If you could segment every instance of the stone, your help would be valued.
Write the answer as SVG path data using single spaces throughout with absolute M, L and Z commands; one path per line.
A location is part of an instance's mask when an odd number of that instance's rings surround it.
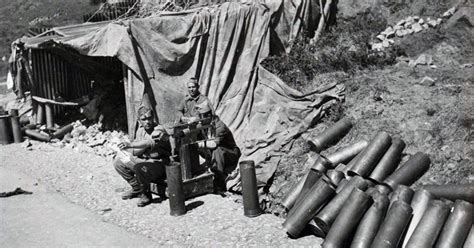
M 386 39 L 385 35 L 381 34 L 380 34 L 375 37 L 381 41 L 385 40 Z
M 373 43 L 372 46 L 372 50 L 374 50 L 378 51 L 383 49 L 383 47 L 382 43 Z
M 28 140 L 24 140 L 26 141 L 22 142 L 21 147 L 26 148 L 28 148 L 32 146 L 32 143 Z
M 405 34 L 404 30 L 397 30 L 396 33 L 397 38 L 398 37 L 402 37 L 406 35 Z
M 423 30 L 422 26 L 418 23 L 416 23 L 412 25 L 412 30 L 416 33 L 417 33 Z
M 404 28 L 407 29 L 411 27 L 413 23 L 411 22 L 407 22 L 404 24 Z
M 384 40 L 382 43 L 382 47 L 386 48 L 390 46 L 390 42 L 389 44 L 388 40 Z
M 392 27 L 388 27 L 384 32 L 386 33 L 384 33 L 386 37 L 386 38 L 390 38 L 395 36 L 395 31 Z
M 399 22 L 397 22 L 396 26 L 401 26 L 405 23 L 405 19 L 400 20 Z
M 436 21 L 437 25 L 440 25 L 442 23 L 443 19 L 439 18 L 437 18 Z
M 426 23 L 431 27 L 436 27 L 438 25 L 436 20 L 430 20 Z
M 411 60 L 409 63 L 410 66 L 414 67 L 418 65 L 431 65 L 432 63 L 432 56 L 424 54 L 422 54 L 415 60 Z
M 424 24 L 421 26 L 425 29 L 429 29 L 429 25 L 425 23 L 426 24 Z
M 394 30 L 399 30 L 403 29 L 403 26 L 401 25 L 396 25 L 395 27 L 394 25 Z
M 392 39 L 388 39 L 385 41 L 389 41 L 387 42 L 391 45 L 395 43 L 396 42 Z
M 424 22 L 425 24 L 424 19 L 421 18 L 418 22 L 420 25 L 424 24 Z
M 419 85 L 420 83 L 420 85 L 429 86 L 434 86 L 435 84 L 435 82 L 436 80 L 430 77 L 426 76 L 420 81 Z
M 453 7 L 449 9 L 441 15 L 443 16 L 441 17 L 447 18 L 453 15 L 456 11 L 456 7 Z

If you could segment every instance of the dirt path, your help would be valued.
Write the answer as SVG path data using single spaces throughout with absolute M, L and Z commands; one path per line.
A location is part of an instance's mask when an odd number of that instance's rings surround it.
M 37 180 L 27 175 L 0 167 L 0 193 L 13 190 L 18 187 L 34 193 L 30 195 L 18 195 L 0 199 L 0 221 L 1 225 L 0 232 L 0 242 L 3 247 L 86 247 L 94 246 L 115 247 L 143 246 L 150 247 L 155 244 L 148 238 L 128 232 L 124 229 L 109 223 L 105 223 L 93 213 L 68 201 L 56 192 L 52 192 Z
M 127 184 L 117 175 L 109 161 L 95 155 L 69 149 L 54 147 L 48 144 L 33 142 L 32 150 L 28 150 L 19 144 L 0 146 L 0 177 L 12 179 L 19 172 L 31 176 L 34 180 L 21 182 L 17 185 L 12 181 L 8 191 L 20 186 L 35 193 L 31 195 L 22 195 L 0 200 L 2 213 L 8 210 L 12 216 L 2 217 L 2 224 L 8 231 L 1 230 L 0 240 L 8 242 L 9 246 L 61 246 L 72 244 L 79 246 L 97 245 L 114 246 L 118 243 L 106 243 L 109 235 L 109 242 L 114 241 L 113 237 L 129 239 L 133 246 L 145 246 L 150 243 L 138 243 L 146 237 L 153 241 L 154 246 L 169 245 L 204 246 L 318 246 L 322 240 L 313 236 L 307 236 L 295 240 L 288 238 L 281 226 L 283 219 L 270 214 L 265 214 L 255 218 L 243 217 L 243 208 L 240 196 L 222 197 L 218 195 L 207 195 L 186 201 L 188 211 L 186 215 L 178 217 L 169 216 L 169 201 L 157 202 L 143 208 L 136 207 L 136 200 L 122 201 L 119 194 L 127 188 Z M 51 232 L 38 232 L 36 237 L 26 231 L 40 230 L 44 226 Z M 66 207 L 58 206 L 53 202 L 62 202 Z M 79 230 L 84 231 L 84 236 L 76 235 Z M 77 239 L 90 243 L 73 243 Z M 22 219 L 21 213 L 32 218 Z M 132 233 L 142 235 L 141 239 Z M 17 206 L 24 206 L 24 208 L 13 208 Z M 43 187 L 49 190 L 38 190 Z M 23 240 L 28 234 L 30 238 Z M 22 231 L 23 226 L 29 226 Z M 123 228 L 116 227 L 112 223 Z

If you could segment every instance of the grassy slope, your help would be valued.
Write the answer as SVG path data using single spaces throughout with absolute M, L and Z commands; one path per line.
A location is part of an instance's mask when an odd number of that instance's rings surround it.
M 472 68 L 462 67 L 463 63 L 471 63 L 472 42 L 469 38 L 473 31 L 472 27 L 461 22 L 453 26 L 447 25 L 404 38 L 397 42 L 398 51 L 388 53 L 389 57 L 403 55 L 414 58 L 423 53 L 431 55 L 437 68 L 426 66 L 410 67 L 405 61 L 378 59 L 367 65 L 361 66 L 364 61 L 364 56 L 368 58 L 370 54 L 364 54 L 364 42 L 360 39 L 372 36 L 363 34 L 368 32 L 375 36 L 380 31 L 378 25 L 370 25 L 363 16 L 350 19 L 348 23 L 341 21 L 336 33 L 325 32 L 326 42 L 318 45 L 315 49 L 307 48 L 306 53 L 299 51 L 297 56 L 291 55 L 285 59 L 273 58 L 270 69 L 283 78 L 290 79 L 289 85 L 306 93 L 322 82 L 333 81 L 343 81 L 346 86 L 346 101 L 335 108 L 319 123 L 295 142 L 292 148 L 283 158 L 274 177 L 274 182 L 270 190 L 270 211 L 279 212 L 278 202 L 295 182 L 302 176 L 305 169 L 313 165 L 308 158 L 314 156 L 306 142 L 344 115 L 354 120 L 354 127 L 342 140 L 321 153 L 327 155 L 342 147 L 362 139 L 369 140 L 378 132 L 383 130 L 394 136 L 400 136 L 407 144 L 404 160 L 411 154 L 421 151 L 427 153 L 431 159 L 431 169 L 414 185 L 438 183 L 467 183 L 472 172 L 472 149 L 468 146 L 472 139 L 472 134 L 469 130 L 472 124 L 472 108 L 469 104 L 469 95 L 472 91 Z M 391 16 L 385 16 L 387 24 L 398 22 L 397 17 L 406 17 L 413 13 L 423 16 L 437 16 L 448 8 L 448 4 L 437 6 L 422 6 L 416 10 L 405 11 L 410 6 L 398 6 L 397 11 L 392 10 Z M 436 79 L 435 84 L 421 84 L 420 81 L 426 76 Z M 354 35 L 354 25 L 366 25 Z M 346 62 L 348 68 L 338 68 Z M 300 63 L 291 63 L 293 57 Z M 353 45 L 354 50 L 346 48 Z M 351 50 L 355 51 L 353 55 L 349 55 Z M 304 60 L 299 57 L 306 56 Z M 310 58 L 311 54 L 316 58 Z
M 4 0 L 0 0 L 0 58 L 4 57 L 7 61 L 10 53 L 10 48 L 11 42 L 25 34 L 30 26 L 42 27 L 43 26 L 59 26 L 78 23 L 82 22 L 82 15 L 96 10 L 98 6 L 93 6 L 89 4 L 89 0 Z M 0 82 L 4 78 L 7 72 L 7 65 L 6 61 L 0 61 Z

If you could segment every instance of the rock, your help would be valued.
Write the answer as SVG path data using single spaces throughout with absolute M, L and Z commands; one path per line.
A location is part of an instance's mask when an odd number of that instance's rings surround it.
M 452 163 L 448 163 L 447 166 L 447 168 L 452 169 L 456 169 L 457 165 L 456 167 L 456 164 Z
M 24 140 L 26 141 L 22 142 L 21 147 L 26 148 L 28 148 L 32 146 L 31 142 L 28 140 Z
M 389 38 L 394 37 L 395 33 L 395 30 L 391 27 L 390 26 L 381 34 L 383 34 L 387 37 L 385 38 Z
M 425 24 L 424 19 L 421 18 L 418 22 L 420 25 L 424 24 L 424 22 Z
M 375 37 L 381 41 L 385 40 L 386 39 L 385 35 L 381 34 L 380 34 Z
M 398 37 L 402 37 L 406 35 L 405 34 L 404 30 L 397 30 L 396 33 L 397 38 Z
M 431 65 L 432 63 L 432 56 L 424 54 L 421 54 L 415 61 L 411 60 L 409 63 L 409 65 L 415 67 L 413 66 L 422 65 Z
M 467 64 L 463 64 L 459 67 L 464 68 L 470 68 L 474 65 L 471 63 L 465 63 Z
M 447 18 L 453 15 L 456 11 L 456 7 L 453 7 L 449 9 L 441 15 L 443 16 L 441 17 Z
M 413 24 L 412 22 L 407 22 L 404 24 L 404 28 L 406 29 L 410 28 Z
M 428 29 L 429 27 L 429 25 L 425 23 L 425 24 L 422 25 L 422 26 L 424 29 Z
M 420 85 L 429 86 L 434 86 L 435 84 L 435 82 L 436 80 L 430 77 L 426 76 L 419 82 Z
M 438 24 L 436 20 L 430 20 L 426 23 L 431 27 L 436 27 Z
M 392 39 L 388 39 L 385 41 L 389 41 L 387 42 L 391 45 L 395 43 L 396 42 Z
M 405 23 L 405 19 L 400 20 L 399 22 L 397 22 L 396 26 L 401 26 Z
M 390 45 L 389 41 L 388 40 L 384 40 L 382 43 L 382 47 L 384 48 L 388 48 Z
M 372 46 L 372 50 L 374 50 L 379 51 L 383 49 L 383 47 L 382 43 L 373 43 Z
M 443 19 L 439 18 L 438 17 L 436 21 L 437 25 L 440 25 L 442 23 Z
M 412 26 L 412 30 L 416 33 L 417 33 L 423 30 L 422 26 L 418 23 L 414 23 Z
M 401 25 L 396 25 L 394 28 L 394 30 L 399 30 L 403 29 L 403 26 Z

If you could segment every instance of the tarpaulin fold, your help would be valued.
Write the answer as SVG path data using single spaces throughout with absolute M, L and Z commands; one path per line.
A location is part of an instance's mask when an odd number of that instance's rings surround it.
M 288 149 L 295 137 L 308 129 L 324 112 L 330 99 L 341 99 L 343 88 L 336 84 L 326 88 L 328 90 L 309 96 L 304 96 L 296 90 L 289 87 L 276 76 L 261 66 L 260 62 L 269 56 L 272 46 L 280 47 L 288 44 L 304 28 L 310 30 L 318 24 L 313 22 L 319 19 L 319 4 L 315 1 L 261 1 L 261 3 L 226 3 L 216 6 L 197 9 L 179 13 L 162 13 L 155 16 L 112 23 L 78 36 L 53 38 L 55 43 L 65 46 L 87 56 L 111 56 L 119 59 L 151 88 L 157 114 L 161 123 L 171 123 L 179 117 L 177 109 L 186 92 L 185 83 L 191 77 L 199 78 L 201 92 L 208 96 L 221 120 L 229 126 L 242 152 L 241 160 L 251 159 L 256 162 L 258 186 L 266 185 L 275 172 L 282 154 Z M 227 185 L 232 189 L 239 190 L 239 180 L 237 170 Z M 271 34 L 277 36 L 279 44 L 272 44 Z

